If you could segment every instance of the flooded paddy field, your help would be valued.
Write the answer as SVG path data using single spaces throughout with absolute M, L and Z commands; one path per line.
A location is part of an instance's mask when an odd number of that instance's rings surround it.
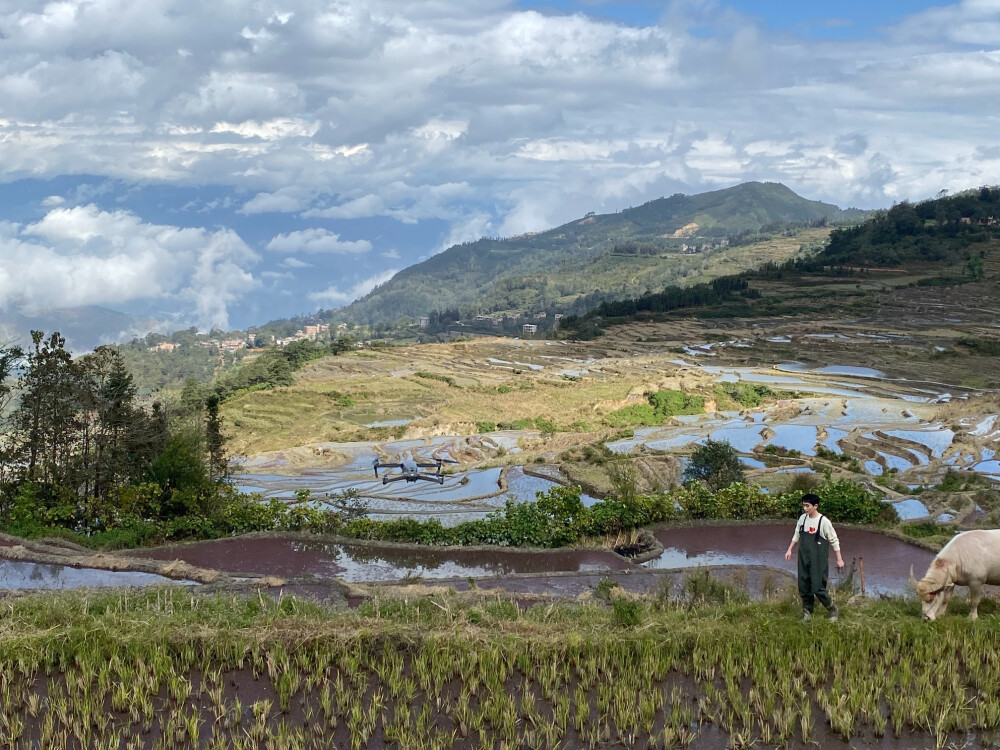
M 599 466 L 568 465 L 567 449 L 604 444 L 614 453 L 640 461 L 674 455 L 673 472 L 642 472 L 648 492 L 678 482 L 687 456 L 707 440 L 727 440 L 740 454 L 749 480 L 774 493 L 830 469 L 835 478 L 859 482 L 884 495 L 904 520 L 968 524 L 998 510 L 997 504 L 973 499 L 972 489 L 947 495 L 933 491 L 952 473 L 980 477 L 979 490 L 1000 481 L 997 415 L 974 407 L 992 383 L 990 373 L 972 372 L 977 364 L 954 354 L 954 343 L 985 321 L 982 311 L 955 312 L 968 301 L 953 290 L 932 290 L 949 314 L 938 319 L 922 302 L 917 318 L 905 313 L 890 320 L 878 312 L 851 319 L 679 320 L 669 323 L 635 323 L 588 342 L 488 338 L 352 354 L 308 365 L 293 388 L 304 400 L 346 393 L 358 403 L 340 411 L 310 409 L 298 414 L 316 435 L 347 435 L 340 420 L 351 422 L 354 439 L 293 442 L 299 426 L 288 424 L 283 447 L 249 454 L 233 466 L 237 487 L 264 497 L 337 509 L 340 494 L 354 489 L 373 519 L 436 519 L 448 526 L 485 517 L 511 499 L 525 502 L 558 483 L 577 482 L 586 488 L 585 502 L 591 504 L 612 491 Z M 669 419 L 657 427 L 636 427 L 630 438 L 609 427 L 608 413 L 645 402 L 647 395 L 665 388 L 700 396 L 707 413 Z M 382 482 L 370 468 L 373 462 L 411 459 L 426 461 L 442 458 L 459 462 L 445 465 L 444 483 Z M 765 386 L 777 394 L 750 409 L 719 395 L 722 387 L 733 386 Z M 244 430 L 273 395 L 252 395 L 228 416 Z M 546 434 L 534 423 L 541 418 L 556 428 Z
M 890 471 L 894 486 L 928 487 L 938 483 L 950 468 L 976 472 L 991 480 L 1000 478 L 995 445 L 1000 432 L 990 414 L 947 424 L 936 418 L 932 398 L 939 394 L 893 382 L 894 396 L 887 396 L 885 381 L 867 373 L 856 380 L 809 375 L 798 378 L 776 376 L 782 389 L 795 389 L 796 398 L 745 411 L 719 411 L 671 420 L 666 426 L 636 430 L 634 437 L 607 442 L 608 449 L 622 456 L 646 450 L 686 455 L 705 440 L 728 441 L 742 456 L 752 476 L 809 470 L 763 460 L 770 451 L 814 460 L 820 450 L 857 457 L 869 481 Z M 516 454 L 522 444 L 539 442 L 538 432 L 525 430 L 477 435 L 329 445 L 320 448 L 342 458 L 340 465 L 298 470 L 280 455 L 239 463 L 234 481 L 241 490 L 293 502 L 301 499 L 301 490 L 309 490 L 310 502 L 337 510 L 337 495 L 351 489 L 365 500 L 372 518 L 438 518 L 447 526 L 483 516 L 502 507 L 508 498 L 524 503 L 557 483 L 525 472 L 519 467 L 474 468 L 502 454 Z M 461 461 L 457 468 L 448 463 L 443 483 L 394 481 L 387 484 L 370 467 L 376 458 L 382 461 L 414 460 L 432 462 L 438 458 Z M 680 370 L 699 373 L 717 382 L 766 382 L 767 372 L 754 369 L 691 365 Z M 928 509 L 926 516 L 946 511 L 960 515 L 962 508 Z M 911 505 L 901 507 L 903 518 L 915 518 Z M 890 502 L 910 499 L 896 491 L 889 498 Z M 599 498 L 584 496 L 588 505 Z
M 272 577 L 299 584 L 337 579 L 349 583 L 405 583 L 419 581 L 466 590 L 476 588 L 573 598 L 592 590 L 605 578 L 635 593 L 679 593 L 687 575 L 698 568 L 721 580 L 733 580 L 753 598 L 794 578 L 796 563 L 782 558 L 793 533 L 793 521 L 782 523 L 751 525 L 688 526 L 660 529 L 652 532 L 665 549 L 661 555 L 639 566 L 607 549 L 518 550 L 499 548 L 448 548 L 313 538 L 305 535 L 258 535 L 168 546 L 129 553 L 136 557 L 166 561 L 180 560 L 193 567 L 222 571 L 231 576 L 250 575 Z M 921 575 L 935 555 L 920 547 L 875 532 L 846 528 L 839 530 L 845 562 L 863 558 L 868 594 L 907 595 L 910 565 Z M 836 583 L 837 575 L 832 567 L 831 584 Z
M 80 568 L 64 565 L 0 559 L 0 590 L 60 590 L 64 589 L 129 587 L 163 585 L 174 585 L 182 583 L 157 574 L 132 571 L 113 571 L 90 568 Z
M 234 574 L 247 573 L 285 578 L 337 578 L 349 582 L 374 582 L 421 578 L 472 578 L 565 572 L 615 571 L 630 568 L 631 564 L 609 550 L 515 550 L 499 548 L 454 548 L 440 549 L 410 545 L 375 544 L 343 541 L 329 542 L 316 539 L 257 536 L 195 543 L 135 551 L 136 556 L 162 560 L 180 559 L 193 566 L 218 570 Z
M 648 569 L 663 569 L 727 566 L 768 566 L 795 575 L 797 560 L 786 561 L 783 556 L 792 538 L 794 521 L 781 524 L 714 526 L 689 526 L 658 530 L 653 534 L 665 548 L 662 555 L 644 564 Z M 852 528 L 839 528 L 838 532 L 845 561 L 849 566 L 852 559 L 863 558 L 867 592 L 874 594 L 904 594 L 908 592 L 908 578 L 911 564 L 920 577 L 934 558 L 932 552 L 878 533 Z M 837 583 L 838 575 L 831 556 L 831 586 Z

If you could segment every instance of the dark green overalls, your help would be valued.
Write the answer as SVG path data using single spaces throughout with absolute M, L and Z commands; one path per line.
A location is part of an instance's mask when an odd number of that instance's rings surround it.
M 813 535 L 805 531 L 805 520 L 799 529 L 798 572 L 798 588 L 802 602 L 803 610 L 811 614 L 815 607 L 814 598 L 818 599 L 828 611 L 833 605 L 827 590 L 829 567 L 829 542 L 819 535 L 823 518 L 821 514 L 817 520 L 816 531 Z

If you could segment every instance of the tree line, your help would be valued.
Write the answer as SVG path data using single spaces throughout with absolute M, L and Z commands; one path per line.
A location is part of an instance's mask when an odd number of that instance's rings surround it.
M 192 514 L 210 514 L 219 500 L 219 490 L 228 472 L 217 394 L 185 409 L 169 408 L 160 401 L 144 402 L 119 350 L 105 345 L 82 357 L 74 358 L 59 333 L 31 332 L 31 347 L 0 346 L 0 404 L 4 420 L 0 445 L 0 524 L 11 533 L 30 533 L 33 528 L 58 527 L 82 534 L 105 532 L 128 516 L 156 521 Z
M 562 320 L 561 331 L 564 336 L 583 339 L 598 337 L 605 326 L 635 317 L 648 317 L 683 309 L 716 307 L 719 314 L 746 313 L 746 302 L 760 298 L 760 292 L 747 283 L 752 280 L 779 280 L 807 273 L 831 276 L 863 275 L 873 268 L 936 264 L 966 280 L 978 281 L 986 277 L 983 264 L 990 241 L 1000 237 L 1000 188 L 983 187 L 978 189 L 915 204 L 903 202 L 885 211 L 877 212 L 861 225 L 833 230 L 826 247 L 810 257 L 793 258 L 781 263 L 768 262 L 756 269 L 689 287 L 672 286 L 631 299 L 605 300 L 585 314 L 567 316 Z

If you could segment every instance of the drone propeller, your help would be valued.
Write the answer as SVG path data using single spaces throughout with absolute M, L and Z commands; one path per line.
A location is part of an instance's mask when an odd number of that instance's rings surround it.
M 390 463 L 382 462 L 377 458 L 373 463 L 373 467 L 376 477 L 380 476 L 377 473 L 379 468 L 404 468 L 404 464 L 400 463 Z

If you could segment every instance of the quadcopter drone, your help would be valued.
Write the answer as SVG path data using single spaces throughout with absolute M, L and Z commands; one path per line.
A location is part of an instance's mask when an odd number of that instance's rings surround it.
M 391 482 L 404 480 L 409 483 L 423 480 L 443 484 L 445 478 L 441 473 L 443 463 L 459 463 L 450 459 L 434 458 L 433 463 L 423 462 L 410 458 L 397 463 L 390 463 L 380 462 L 377 458 L 372 465 L 377 478 L 379 468 L 399 468 L 401 473 L 391 476 L 387 473 L 382 475 L 382 481 L 384 485 Z M 421 471 L 426 468 L 436 468 L 436 473 L 425 473 Z

